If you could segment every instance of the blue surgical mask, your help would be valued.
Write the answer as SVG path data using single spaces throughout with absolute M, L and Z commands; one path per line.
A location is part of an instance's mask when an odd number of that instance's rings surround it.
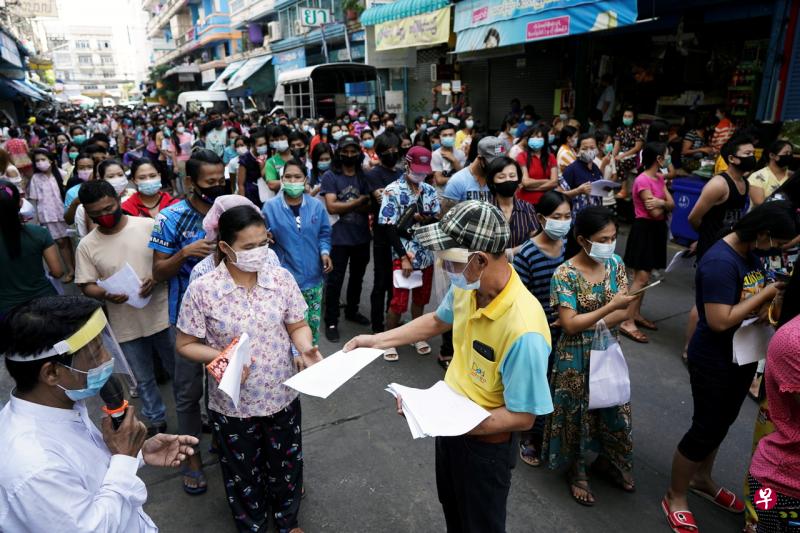
M 532 137 L 528 139 L 528 147 L 534 150 L 540 150 L 544 145 L 544 139 L 540 137 Z
M 438 149 L 442 146 L 441 143 L 432 143 L 432 151 L 434 151 Z
M 319 161 L 317 165 L 318 169 L 324 171 L 329 169 L 331 165 L 331 161 Z
M 364 148 L 369 149 L 373 148 L 374 144 L 374 139 L 367 139 L 363 141 L 363 144 Z
M 548 144 L 552 145 L 556 140 L 556 138 L 554 134 L 549 134 L 548 137 Z
M 548 237 L 554 240 L 559 240 L 565 237 L 569 233 L 571 226 L 571 220 L 559 220 L 546 218 L 546 221 L 543 230 Z
M 455 145 L 455 139 L 452 135 L 447 137 L 441 137 L 441 142 L 442 146 L 446 147 L 451 148 Z
M 72 390 L 59 386 L 64 390 L 67 397 L 73 401 L 78 401 L 92 397 L 97 395 L 102 388 L 106 383 L 112 374 L 114 369 L 114 360 L 112 359 L 95 368 L 91 369 L 87 372 L 76 369 L 67 365 L 62 365 L 76 372 L 82 373 L 87 375 L 87 386 L 83 389 Z
M 327 135 L 328 133 L 328 129 L 327 127 L 323 127 L 322 129 L 321 127 L 321 134 L 323 135 Z
M 266 145 L 261 145 L 256 148 L 256 151 L 258 155 L 266 155 L 268 152 L 269 147 Z
M 150 179 L 152 180 L 141 181 L 137 186 L 140 193 L 146 196 L 151 196 L 156 194 L 161 190 L 162 184 L 160 179 Z
M 633 125 L 634 121 L 634 119 L 632 118 L 623 118 L 623 120 L 622 121 L 624 126 L 629 126 Z
M 464 272 L 469 264 L 469 260 L 463 271 L 459 273 L 446 272 L 453 286 L 463 290 L 478 290 L 480 286 L 480 276 L 475 282 L 469 283 L 466 278 Z
M 591 245 L 591 249 L 587 254 L 595 261 L 602 264 L 613 256 L 616 248 L 616 240 L 609 243 L 597 243 L 590 241 Z
M 532 126 L 533 125 L 533 121 L 531 120 L 525 120 L 524 123 L 525 126 L 528 127 Z

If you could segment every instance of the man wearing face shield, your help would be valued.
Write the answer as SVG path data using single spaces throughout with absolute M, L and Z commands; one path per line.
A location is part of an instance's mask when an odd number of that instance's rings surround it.
M 437 224 L 424 226 L 414 231 L 414 239 L 422 246 L 439 253 L 452 285 L 438 309 L 398 328 L 376 335 L 359 335 L 344 345 L 345 352 L 360 347 L 387 348 L 408 344 L 453 330 L 454 356 L 445 376 L 445 382 L 453 389 L 489 411 L 491 415 L 465 435 L 436 438 L 436 477 L 439 500 L 442 504 L 448 531 L 481 532 L 505 532 L 506 504 L 516 450 L 512 437 L 515 432 L 531 428 L 537 415 L 544 415 L 553 411 L 546 371 L 551 342 L 548 323 L 541 306 L 508 263 L 504 251 L 509 246 L 510 230 L 500 210 L 487 202 L 472 200 L 455 205 Z M 401 400 L 398 396 L 397 410 L 402 415 Z
M 16 385 L 9 402 L 0 413 L 0 442 L 3 452 L 0 462 L 0 522 L 4 531 L 154 532 L 158 529 L 142 509 L 147 495 L 145 484 L 135 474 L 142 464 L 177 467 L 192 451 L 191 445 L 198 443 L 194 437 L 161 434 L 146 440 L 146 427 L 137 419 L 134 407 L 128 405 L 121 423 L 116 429 L 110 417 L 104 417 L 101 432 L 90 419 L 89 414 L 99 407 L 98 394 L 113 374 L 124 390 L 134 384 L 130 369 L 109 327 L 99 302 L 83 297 L 46 297 L 33 300 L 14 309 L 0 325 L 0 351 L 4 354 L 7 368 Z

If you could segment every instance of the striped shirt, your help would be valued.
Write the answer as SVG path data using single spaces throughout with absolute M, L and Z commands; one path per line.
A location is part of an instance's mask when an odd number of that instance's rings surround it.
M 541 304 L 550 324 L 558 318 L 557 311 L 550 305 L 550 289 L 552 276 L 555 271 L 564 261 L 565 246 L 562 242 L 561 254 L 554 258 L 547 255 L 538 248 L 532 239 L 529 239 L 514 257 L 513 266 L 525 286 Z
M 714 130 L 710 144 L 712 148 L 717 151 L 720 151 L 722 147 L 733 135 L 735 131 L 735 127 L 729 119 L 723 118 L 717 125 Z
M 519 199 L 515 197 L 511 216 L 508 222 L 511 232 L 511 236 L 509 244 L 509 248 L 515 248 L 526 242 L 540 227 L 536 214 L 534 206 L 528 202 Z M 495 197 L 492 202 L 495 206 L 501 209 Z
M 567 167 L 577 159 L 577 156 L 573 148 L 565 144 L 558 149 L 557 155 L 557 161 L 559 172 L 561 175 Z

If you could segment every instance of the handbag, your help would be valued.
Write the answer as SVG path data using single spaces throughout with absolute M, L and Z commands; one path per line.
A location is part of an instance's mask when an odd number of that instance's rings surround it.
M 630 401 L 630 383 L 628 367 L 617 339 L 613 336 L 603 320 L 596 323 L 590 356 L 589 381 L 589 404 L 588 409 L 598 409 L 622 405 Z

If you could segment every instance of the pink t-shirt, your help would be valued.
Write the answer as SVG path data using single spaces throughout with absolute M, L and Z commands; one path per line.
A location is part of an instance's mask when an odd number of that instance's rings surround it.
M 641 218 L 655 220 L 663 220 L 664 216 L 657 218 L 653 217 L 646 209 L 643 201 L 640 196 L 640 192 L 644 190 L 650 190 L 653 197 L 664 200 L 666 198 L 665 189 L 665 182 L 662 174 L 657 174 L 656 179 L 650 177 L 644 173 L 636 177 L 633 187 L 633 201 L 636 218 Z
M 761 439 L 753 456 L 750 468 L 751 474 L 764 486 L 770 487 L 782 494 L 800 500 L 800 403 L 793 396 L 800 393 L 800 315 L 779 328 L 770 342 L 767 353 L 765 378 L 769 417 L 775 427 L 775 431 Z

